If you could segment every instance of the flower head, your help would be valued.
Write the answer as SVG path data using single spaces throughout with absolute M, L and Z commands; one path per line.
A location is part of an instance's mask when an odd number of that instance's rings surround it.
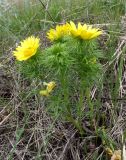
M 42 90 L 38 93 L 40 93 L 40 95 L 45 96 L 49 96 L 49 94 L 47 90 Z
M 15 56 L 17 60 L 21 61 L 29 59 L 31 57 L 36 54 L 36 52 L 40 44 L 39 41 L 41 40 L 38 38 L 34 38 L 36 37 L 33 36 L 29 37 L 20 43 L 22 44 L 16 48 L 16 51 L 13 51 L 13 55 Z
M 53 81 L 52 81 L 48 83 L 45 82 L 42 84 L 46 86 L 46 89 L 45 90 L 41 90 L 40 93 L 42 96 L 49 96 L 49 95 L 53 90 L 56 86 L 56 83 Z
M 95 38 L 102 34 L 102 31 L 97 28 L 92 28 L 92 27 L 90 24 L 89 26 L 85 24 L 83 25 L 79 22 L 77 26 L 76 28 L 76 26 L 71 20 L 70 25 L 70 27 L 69 27 L 71 35 L 75 37 L 79 37 L 80 39 L 87 40 Z
M 47 85 L 47 90 L 49 93 L 52 92 L 53 89 L 55 88 L 56 84 L 54 81 L 52 81 L 44 85 Z
M 106 148 L 106 152 L 110 157 L 111 155 L 111 160 L 121 160 L 121 150 L 116 150 L 113 152 L 110 148 Z
M 115 150 L 111 158 L 111 160 L 121 160 L 121 150 Z
M 57 40 L 61 38 L 65 35 L 68 35 L 69 33 L 69 29 L 70 25 L 67 23 L 63 25 L 58 25 L 57 24 L 56 29 L 50 29 L 47 33 L 47 38 L 51 40 L 52 41 Z

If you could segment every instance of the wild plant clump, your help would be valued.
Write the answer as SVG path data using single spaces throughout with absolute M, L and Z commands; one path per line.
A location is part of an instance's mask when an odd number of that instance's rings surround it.
M 40 43 L 40 39 L 33 36 L 29 37 L 23 41 L 21 43 L 16 49 L 13 54 L 17 60 L 17 64 L 20 71 L 24 74 L 26 78 L 30 78 L 30 80 L 37 79 L 37 82 L 43 82 L 43 86 L 42 90 L 39 90 L 39 94 L 45 98 L 48 111 L 54 118 L 58 116 L 62 120 L 68 121 L 72 123 L 78 130 L 81 135 L 85 134 L 82 125 L 82 119 L 84 115 L 92 121 L 94 116 L 94 111 L 93 106 L 91 103 L 90 92 L 94 84 L 99 84 L 101 79 L 102 71 L 102 65 L 100 64 L 100 60 L 102 56 L 102 52 L 100 51 L 98 43 L 96 39 L 104 32 L 99 29 L 94 28 L 90 25 L 82 24 L 80 23 L 76 26 L 73 21 L 62 25 L 57 25 L 55 29 L 50 29 L 47 33 L 47 37 L 53 44 L 44 50 L 39 49 Z M 86 99 L 89 108 L 87 112 L 85 112 L 85 101 Z

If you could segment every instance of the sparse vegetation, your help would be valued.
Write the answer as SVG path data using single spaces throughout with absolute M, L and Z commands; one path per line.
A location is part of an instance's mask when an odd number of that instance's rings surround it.
M 17 4 L 16 1 L 10 3 L 4 0 L 0 2 L 0 89 L 0 159 L 3 160 L 60 160 L 114 160 L 118 159 L 121 160 L 121 156 L 124 157 L 126 132 L 126 107 L 125 103 L 126 99 L 125 83 L 126 79 L 125 56 L 125 51 L 126 39 L 125 35 L 126 29 L 126 11 L 125 0 L 60 0 L 62 1 L 54 0 L 24 0 Z M 30 36 L 35 36 L 40 38 L 41 43 L 40 47 L 44 54 L 44 59 L 47 53 L 48 58 L 53 51 L 61 48 L 67 52 L 73 53 L 73 49 L 80 54 L 82 47 L 78 52 L 75 42 L 72 49 L 71 41 L 64 44 L 59 47 L 57 43 L 53 46 L 46 36 L 46 32 L 51 28 L 55 28 L 56 24 L 63 24 L 72 20 L 77 24 L 80 22 L 93 25 L 93 27 L 99 28 L 104 31 L 104 34 L 98 38 L 97 45 L 98 51 L 102 52 L 102 58 L 99 59 L 100 67 L 103 68 L 96 82 L 93 76 L 88 73 L 88 76 L 92 76 L 89 82 L 92 80 L 92 86 L 86 88 L 87 80 L 84 88 L 79 86 L 80 79 L 76 65 L 71 69 L 72 73 L 69 70 L 66 78 L 64 73 L 60 73 L 59 82 L 56 76 L 58 69 L 56 73 L 56 68 L 59 69 L 55 62 L 55 67 L 51 59 L 47 64 L 44 60 L 45 68 L 38 65 L 39 73 L 35 71 L 35 65 L 26 68 L 25 63 L 17 63 L 13 57 L 12 53 L 19 42 Z M 39 92 L 42 88 L 43 81 L 49 82 L 56 79 L 58 87 L 56 83 L 56 90 L 52 93 L 51 98 L 40 96 Z M 85 133 L 81 133 L 81 129 L 75 124 L 70 119 L 63 116 L 65 110 L 62 108 L 69 98 L 71 107 L 78 106 L 76 109 L 72 108 L 72 114 L 76 121 L 81 122 L 81 127 Z M 66 85 L 66 79 L 70 77 L 69 84 L 70 93 L 67 94 Z M 79 110 L 79 105 L 83 107 L 84 110 Z M 57 89 L 61 84 L 62 90 Z M 36 73 L 40 79 L 35 78 Z M 73 54 L 72 60 L 76 60 Z M 67 43 L 71 46 L 69 49 Z M 48 83 L 44 83 L 48 87 Z M 68 62 L 63 59 L 68 65 Z M 46 68 L 49 68 L 48 73 Z M 76 67 L 76 72 L 73 71 Z

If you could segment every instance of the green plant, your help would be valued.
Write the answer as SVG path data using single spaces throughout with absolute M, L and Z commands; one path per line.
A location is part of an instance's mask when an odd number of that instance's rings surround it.
M 74 23 L 70 21 L 70 24 L 60 25 L 62 26 L 56 26 L 56 30 L 52 29 L 47 33 L 48 37 L 54 43 L 49 47 L 48 47 L 41 53 L 37 48 L 39 47 L 37 38 L 31 37 L 21 42 L 21 46 L 17 47 L 16 51 L 13 52 L 16 59 L 23 62 L 20 63 L 20 67 L 27 78 L 31 74 L 33 78 L 37 78 L 39 81 L 42 80 L 38 74 L 44 75 L 43 71 L 48 74 L 48 78 L 52 80 L 52 79 L 56 81 L 57 86 L 55 90 L 57 90 L 54 95 L 50 95 L 55 86 L 55 82 L 44 83 L 47 85 L 47 89 L 40 91 L 40 94 L 44 96 L 50 96 L 49 98 L 50 100 L 47 105 L 48 111 L 51 113 L 58 113 L 62 114 L 62 118 L 72 123 L 79 131 L 82 136 L 84 132 L 82 125 L 82 119 L 85 114 L 89 115 L 90 120 L 92 121 L 94 116 L 93 111 L 93 106 L 91 102 L 90 95 L 90 91 L 93 85 L 98 82 L 101 72 L 102 68 L 98 58 L 102 57 L 101 51 L 98 48 L 98 44 L 95 39 L 98 36 L 103 32 L 98 30 L 100 29 L 96 29 L 86 25 L 82 25 L 79 22 L 77 28 Z M 89 112 L 87 113 L 84 112 L 84 96 L 86 99 L 87 103 L 89 106 Z M 76 89 L 78 96 L 76 102 L 72 100 Z M 41 73 L 41 66 L 44 69 Z M 74 82 L 71 81 L 74 76 Z

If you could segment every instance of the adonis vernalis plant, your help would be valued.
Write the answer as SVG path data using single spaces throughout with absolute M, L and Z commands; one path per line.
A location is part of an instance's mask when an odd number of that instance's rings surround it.
M 44 82 L 43 85 L 46 86 L 46 89 L 38 90 L 41 96 L 47 97 L 47 107 L 49 112 L 53 116 L 61 115 L 61 119 L 71 122 L 79 131 L 83 136 L 84 130 L 82 126 L 82 120 L 85 115 L 92 120 L 94 116 L 94 109 L 91 103 L 90 94 L 91 89 L 94 84 L 99 84 L 99 79 L 101 79 L 102 71 L 102 67 L 100 63 L 100 59 L 102 56 L 97 40 L 97 37 L 104 33 L 98 28 L 94 28 L 90 25 L 78 23 L 77 25 L 71 21 L 72 22 L 61 25 L 57 25 L 55 29 L 50 29 L 47 33 L 47 37 L 53 44 L 41 51 L 39 48 L 40 44 L 39 38 L 36 38 L 32 36 L 21 42 L 21 45 L 17 47 L 13 54 L 18 61 L 24 61 L 19 64 L 23 71 L 25 71 L 25 76 L 29 77 L 29 74 L 32 74 L 32 78 L 37 78 L 39 82 L 51 80 L 49 83 Z M 85 111 L 85 100 L 89 107 L 89 111 L 87 114 Z M 43 78 L 47 76 L 48 80 Z M 43 74 L 45 76 L 39 76 Z
M 50 29 L 47 34 L 48 40 L 49 38 L 52 42 L 53 41 L 57 40 L 63 37 L 64 36 L 69 34 L 69 29 L 70 25 L 67 23 L 62 25 L 58 25 L 57 24 L 56 29 Z
M 32 36 L 28 38 L 21 42 L 21 45 L 16 48 L 16 51 L 13 51 L 13 55 L 15 56 L 17 60 L 22 61 L 24 61 L 28 59 L 34 55 L 36 54 L 37 50 L 40 45 L 40 39 L 38 38 L 36 38 Z
M 89 26 L 85 24 L 83 25 L 80 23 L 79 22 L 77 28 L 76 26 L 71 20 L 70 24 L 70 28 L 69 26 L 71 35 L 79 38 L 85 40 L 89 40 L 97 37 L 102 34 L 102 31 L 98 29 L 94 28 L 91 27 L 93 26 L 89 25 Z
M 50 83 L 43 82 L 44 87 L 45 86 L 47 86 L 45 90 L 41 90 L 40 93 L 40 95 L 45 96 L 49 96 L 49 95 L 53 90 L 56 86 L 56 83 L 53 81 L 49 82 Z

